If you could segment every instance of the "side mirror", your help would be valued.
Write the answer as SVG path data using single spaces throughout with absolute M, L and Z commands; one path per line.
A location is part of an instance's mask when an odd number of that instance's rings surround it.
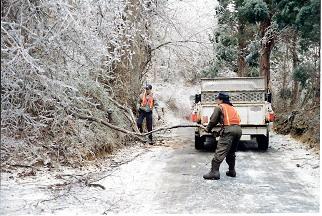
M 201 101 L 201 94 L 196 94 L 195 97 L 195 103 L 197 103 Z
M 270 93 L 266 93 L 265 96 L 265 101 L 270 102 L 268 103 L 272 103 L 272 94 Z

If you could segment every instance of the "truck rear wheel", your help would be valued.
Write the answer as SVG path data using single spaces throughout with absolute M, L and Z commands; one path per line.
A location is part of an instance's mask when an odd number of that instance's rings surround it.
M 269 135 L 267 132 L 267 136 L 263 135 L 260 135 L 256 136 L 257 143 L 258 145 L 258 149 L 262 151 L 266 151 L 268 149 L 269 143 Z
M 195 134 L 195 149 L 199 150 L 203 149 L 204 145 L 204 141 L 202 137 L 201 138 L 199 134 Z

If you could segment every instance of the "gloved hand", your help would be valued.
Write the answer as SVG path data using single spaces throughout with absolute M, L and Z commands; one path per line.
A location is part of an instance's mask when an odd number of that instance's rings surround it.
M 210 128 L 206 127 L 205 130 L 206 133 L 211 133 L 211 130 L 208 129 Z
M 139 112 L 140 110 L 140 104 L 137 104 L 136 107 L 136 111 Z

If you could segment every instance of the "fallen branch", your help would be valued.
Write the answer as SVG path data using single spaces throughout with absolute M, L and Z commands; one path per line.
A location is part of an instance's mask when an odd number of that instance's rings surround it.
M 128 116 L 126 115 L 130 121 L 132 126 L 132 127 L 136 133 L 139 133 L 139 130 L 136 124 L 135 118 L 133 113 L 131 109 L 127 107 L 122 105 L 112 98 L 107 96 L 107 98 L 111 101 L 119 108 L 125 111 L 130 115 Z
M 33 166 L 20 164 L 6 164 L 13 167 L 29 168 L 35 168 Z
M 95 117 L 82 115 L 69 110 L 68 112 L 75 117 L 82 119 L 83 119 L 96 122 L 104 125 L 110 128 L 115 130 L 126 134 L 131 135 L 142 141 L 144 141 L 141 137 L 140 138 L 141 134 L 121 128 L 110 123 L 101 119 L 99 119 Z
M 156 129 L 146 133 L 139 133 L 127 130 L 114 125 L 101 119 L 91 116 L 87 116 L 79 114 L 69 110 L 68 112 L 72 115 L 81 119 L 83 119 L 96 122 L 104 125 L 110 128 L 115 130 L 126 134 L 131 135 L 143 141 L 141 137 L 149 135 L 156 132 L 169 130 L 177 128 L 196 127 L 201 127 L 199 128 L 205 129 L 205 126 L 198 124 L 177 125 L 176 125 L 168 127 L 164 127 Z
M 320 107 L 320 103 L 319 105 L 314 106 L 306 110 L 306 111 L 310 111 Z
M 179 128 L 194 127 L 199 127 L 203 129 L 206 129 L 206 127 L 202 125 L 198 124 L 189 124 L 185 125 L 176 125 L 168 127 L 164 127 L 156 129 L 146 133 L 143 133 L 140 135 L 144 136 L 160 131 L 170 130 L 172 129 Z
M 116 168 L 120 166 L 128 163 L 132 161 L 138 157 L 145 153 L 145 151 L 142 152 L 136 155 L 132 158 L 123 162 L 115 164 L 117 165 L 115 166 L 112 167 L 115 168 Z M 113 175 L 115 170 L 113 171 L 112 169 L 112 172 L 110 172 L 107 174 L 98 178 L 94 179 L 93 179 L 89 182 L 86 184 L 94 184 L 92 183 L 97 182 L 103 179 L 112 175 Z M 112 166 L 114 164 L 111 164 L 111 168 Z
M 87 185 L 87 186 L 92 187 L 98 187 L 102 189 L 103 190 L 105 190 L 105 187 L 103 185 L 95 183 L 90 183 L 88 184 Z
M 31 168 L 31 169 L 39 171 L 39 169 L 33 166 L 20 164 L 5 164 L 9 166 L 9 167 L 13 167 L 26 168 Z
M 35 208 L 36 207 L 40 204 L 46 202 L 55 200 L 60 198 L 61 197 L 68 195 L 69 195 L 71 188 L 72 187 L 68 187 L 66 191 L 63 193 L 53 197 L 53 198 L 43 200 L 39 201 L 35 204 Z

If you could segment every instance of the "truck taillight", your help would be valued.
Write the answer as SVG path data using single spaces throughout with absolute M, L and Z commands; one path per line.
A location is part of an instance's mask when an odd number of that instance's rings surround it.
M 196 113 L 192 113 L 191 116 L 191 121 L 193 122 L 197 122 L 197 114 Z
M 269 113 L 268 112 L 266 119 L 267 117 L 267 121 L 270 122 L 274 122 L 275 120 L 275 113 L 273 112 Z
M 208 123 L 208 116 L 203 116 L 202 119 L 203 124 L 204 123 Z

